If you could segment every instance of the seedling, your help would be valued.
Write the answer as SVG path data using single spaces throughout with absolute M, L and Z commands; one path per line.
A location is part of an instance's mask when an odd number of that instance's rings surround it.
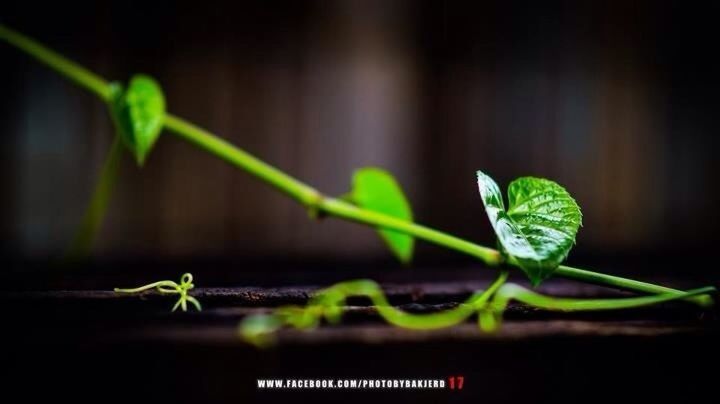
M 193 277 L 189 272 L 182 275 L 180 284 L 170 280 L 159 281 L 135 288 L 126 289 L 118 288 L 113 289 L 117 293 L 123 293 L 134 294 L 143 292 L 154 289 L 161 294 L 179 294 L 178 300 L 171 310 L 173 312 L 180 308 L 184 311 L 187 311 L 187 302 L 190 302 L 198 311 L 202 310 L 201 305 L 195 297 L 189 295 L 188 291 L 194 288 Z
M 389 322 L 402 327 L 424 329 L 450 326 L 478 311 L 480 324 L 486 330 L 494 330 L 508 301 L 514 299 L 533 306 L 554 310 L 584 310 L 619 309 L 680 299 L 706 306 L 714 303 L 709 295 L 715 288 L 694 289 L 686 292 L 657 285 L 562 265 L 575 241 L 582 217 L 579 206 L 563 187 L 546 179 L 526 177 L 515 180 L 509 185 L 507 210 L 499 186 L 488 175 L 478 171 L 477 178 L 481 199 L 496 235 L 499 249 L 489 248 L 413 222 L 412 210 L 401 188 L 391 174 L 378 168 L 363 168 L 355 173 L 350 192 L 341 197 L 330 197 L 205 130 L 166 111 L 162 90 L 155 80 L 145 75 L 132 76 L 127 88 L 116 82 L 110 83 L 22 34 L 0 25 L 0 39 L 27 53 L 106 102 L 115 125 L 117 135 L 72 250 L 79 255 L 86 253 L 100 227 L 114 180 L 121 143 L 131 152 L 140 167 L 145 162 L 163 129 L 254 176 L 302 204 L 313 217 L 330 216 L 375 227 L 395 256 L 403 263 L 411 262 L 416 238 L 475 257 L 489 266 L 502 268 L 501 277 L 486 291 L 476 293 L 468 302 L 451 311 L 420 316 L 402 312 L 390 307 L 376 283 L 366 280 L 345 282 L 321 291 L 306 307 L 281 308 L 276 314 L 249 318 L 241 325 L 241 333 L 251 341 L 259 341 L 270 332 L 284 325 L 306 328 L 314 326 L 323 318 L 337 322 L 342 312 L 341 306 L 348 295 L 366 295 L 376 304 L 379 314 Z M 551 275 L 653 295 L 620 299 L 590 300 L 559 299 L 540 295 L 517 285 L 505 284 L 505 268 L 521 268 L 535 287 Z M 139 288 L 119 291 L 133 293 L 154 288 L 164 293 L 180 293 L 179 307 L 186 308 L 186 301 L 200 304 L 186 292 L 192 287 L 162 281 Z

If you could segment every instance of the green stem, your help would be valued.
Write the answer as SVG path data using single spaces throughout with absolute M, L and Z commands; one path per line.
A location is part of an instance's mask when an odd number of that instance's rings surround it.
M 295 199 L 306 207 L 328 213 L 337 217 L 373 226 L 395 230 L 477 257 L 489 265 L 499 265 L 503 259 L 497 251 L 424 226 L 372 211 L 360 208 L 341 199 L 324 197 L 318 191 L 210 133 L 180 118 L 168 114 L 165 119 L 165 127 L 171 132 L 233 165 L 238 167 L 264 180 Z
M 174 281 L 168 280 L 159 281 L 134 288 L 115 288 L 113 292 L 117 293 L 134 294 L 139 293 L 153 289 L 157 289 L 159 293 L 163 294 L 170 293 L 166 291 L 171 288 L 173 289 L 179 286 Z
M 228 142 L 193 124 L 168 113 L 165 117 L 165 128 L 184 139 L 233 165 L 242 169 L 277 188 L 304 205 L 309 207 L 315 205 L 320 198 L 320 194 L 314 189 L 233 145 Z
M 679 293 L 683 293 L 682 291 L 675 289 L 645 282 L 623 278 L 573 267 L 562 265 L 555 270 L 554 275 L 595 284 L 615 287 L 641 292 L 653 294 Z M 711 302 L 708 296 L 700 296 L 694 299 L 699 302 Z
M 511 300 L 516 300 L 530 306 L 546 310 L 570 312 L 583 311 L 617 310 L 641 307 L 681 299 L 688 299 L 692 297 L 708 296 L 708 294 L 717 292 L 714 287 L 707 287 L 695 289 L 679 293 L 668 293 L 650 296 L 634 297 L 629 298 L 595 299 L 558 298 L 542 295 L 514 284 L 505 284 L 497 291 L 490 305 L 490 309 L 480 313 L 480 327 L 486 331 L 495 331 L 502 320 L 502 314 Z
M 491 266 L 498 266 L 504 262 L 501 254 L 497 251 L 424 226 L 360 208 L 342 200 L 324 197 L 318 191 L 207 131 L 178 117 L 168 114 L 165 119 L 166 129 L 195 145 L 259 178 L 298 201 L 312 211 L 323 211 L 334 216 L 375 227 L 399 231 L 423 240 L 476 257 Z M 111 94 L 111 89 L 108 82 L 34 41 L 0 24 L 0 38 L 31 55 L 83 87 L 97 94 L 102 100 L 109 101 Z M 554 273 L 558 276 L 639 292 L 658 294 L 669 293 L 682 294 L 682 291 L 661 286 L 561 265 Z M 702 305 L 712 304 L 712 299 L 708 296 L 700 296 L 691 299 Z M 512 260 L 506 264 L 517 266 Z
M 491 266 L 497 266 L 503 263 L 503 258 L 497 250 L 476 244 L 458 237 L 412 222 L 407 221 L 383 214 L 358 207 L 342 200 L 331 198 L 319 198 L 316 208 L 331 215 L 351 221 L 385 229 L 398 231 L 435 244 L 464 253 L 479 259 Z
M 610 310 L 633 308 L 661 303 L 677 299 L 679 295 L 690 296 L 696 296 L 715 292 L 715 287 L 706 287 L 689 290 L 679 294 L 671 293 L 649 296 L 622 298 L 594 299 L 558 298 L 542 295 L 514 284 L 506 284 L 499 289 L 492 302 L 497 308 L 504 309 L 510 300 L 514 299 L 528 305 L 547 310 L 573 312 L 571 311 L 587 311 Z
M 101 228 L 117 178 L 123 149 L 119 136 L 115 136 L 111 148 L 103 165 L 99 178 L 92 196 L 81 223 L 66 255 L 66 259 L 73 260 L 85 258 L 89 253 L 95 239 Z
M 245 340 L 259 346 L 263 346 L 273 342 L 273 334 L 282 327 L 287 325 L 300 329 L 316 328 L 324 316 L 330 323 L 338 323 L 345 309 L 347 298 L 353 296 L 364 296 L 370 299 L 379 316 L 391 324 L 403 328 L 417 330 L 431 330 L 449 327 L 462 323 L 474 313 L 478 313 L 478 322 L 481 329 L 488 332 L 497 330 L 502 321 L 502 316 L 510 301 L 516 300 L 529 306 L 551 311 L 589 311 L 626 309 L 650 305 L 715 292 L 715 288 L 709 287 L 691 290 L 687 292 L 628 298 L 596 299 L 558 298 L 542 295 L 515 284 L 505 284 L 507 277 L 507 271 L 502 271 L 498 279 L 485 291 L 477 291 L 465 302 L 452 309 L 428 314 L 413 314 L 398 309 L 390 305 L 379 285 L 372 280 L 358 280 L 342 282 L 319 291 L 304 307 L 296 306 L 280 307 L 270 314 L 247 316 L 240 324 L 238 332 Z
M 100 77 L 46 47 L 34 40 L 0 24 L 0 38 L 30 55 L 79 85 L 94 93 L 104 101 L 108 101 L 111 95 L 110 90 L 109 83 Z
M 507 280 L 507 271 L 502 271 L 497 280 L 485 291 L 479 291 L 474 294 L 465 302 L 452 309 L 440 312 L 427 314 L 412 314 L 393 307 L 388 301 L 379 285 L 373 281 L 367 280 L 352 281 L 340 283 L 320 293 L 320 298 L 311 302 L 308 306 L 323 305 L 322 296 L 336 294 L 337 298 L 331 302 L 331 307 L 341 309 L 346 298 L 350 296 L 365 296 L 371 300 L 379 315 L 391 324 L 399 327 L 418 330 L 429 330 L 449 327 L 463 322 L 476 311 L 484 306 L 489 299 L 501 286 Z
M 504 269 L 499 276 L 486 291 L 477 291 L 465 302 L 452 309 L 431 314 L 413 314 L 398 309 L 390 305 L 381 288 L 376 282 L 369 280 L 357 280 L 342 282 L 319 291 L 308 303 L 306 307 L 294 306 L 279 307 L 273 314 L 254 315 L 245 317 L 238 327 L 238 333 L 247 341 L 257 346 L 265 346 L 273 342 L 273 334 L 283 326 L 288 325 L 300 329 L 316 328 L 324 316 L 331 323 L 339 322 L 344 310 L 347 298 L 353 296 L 364 296 L 371 300 L 379 315 L 389 323 L 402 328 L 417 330 L 431 330 L 450 327 L 461 323 L 476 312 L 483 310 L 494 293 L 504 284 L 509 274 Z

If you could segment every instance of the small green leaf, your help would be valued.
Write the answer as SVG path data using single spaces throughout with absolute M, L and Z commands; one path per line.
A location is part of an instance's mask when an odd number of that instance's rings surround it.
M 567 256 L 574 243 L 577 232 L 581 225 L 582 215 L 579 207 L 575 201 L 563 187 L 552 181 L 533 177 L 523 177 L 515 180 L 508 186 L 508 198 L 509 208 L 505 209 L 501 192 L 494 180 L 479 170 L 477 174 L 479 190 L 487 213 L 498 239 L 499 244 L 503 253 L 515 259 L 535 286 L 551 275 Z
M 130 81 L 128 88 L 124 90 L 119 83 L 113 83 L 111 103 L 111 112 L 118 132 L 124 143 L 134 155 L 139 165 L 143 165 L 149 153 L 156 141 L 162 129 L 165 113 L 165 100 L 161 88 L 153 78 L 145 75 L 134 75 Z
M 378 168 L 367 167 L 358 170 L 354 173 L 351 199 L 360 207 L 408 221 L 413 221 L 411 208 L 401 188 L 393 176 L 386 171 Z M 412 257 L 414 245 L 413 237 L 396 231 L 383 229 L 379 230 L 379 234 L 389 247 L 395 256 L 403 263 L 408 263 Z

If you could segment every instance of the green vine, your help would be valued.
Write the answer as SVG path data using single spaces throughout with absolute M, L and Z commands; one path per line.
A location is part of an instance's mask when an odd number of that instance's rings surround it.
M 88 256 L 102 225 L 106 212 L 108 208 L 114 187 L 118 177 L 122 153 L 121 142 L 119 138 L 115 136 L 113 143 L 103 166 L 84 216 L 77 230 L 73 240 L 66 254 L 67 260 L 76 261 L 82 259 Z
M 581 222 L 580 208 L 565 189 L 552 181 L 530 177 L 520 178 L 509 185 L 507 210 L 498 186 L 488 175 L 478 172 L 478 183 L 485 208 L 498 238 L 501 251 L 477 244 L 414 222 L 411 209 L 399 185 L 386 171 L 375 169 L 363 169 L 356 172 L 352 191 L 344 197 L 332 198 L 209 132 L 165 111 L 165 100 L 159 85 L 149 76 L 135 75 L 126 87 L 116 82 L 111 83 L 27 37 L 0 24 L 0 39 L 30 55 L 80 86 L 90 91 L 107 103 L 118 133 L 118 138 L 142 165 L 163 129 L 254 176 L 302 204 L 314 216 L 332 216 L 376 228 L 392 251 L 403 262 L 410 262 L 414 240 L 419 239 L 477 258 L 489 266 L 502 268 L 501 277 L 486 290 L 476 293 L 464 303 L 446 312 L 420 315 L 407 313 L 390 306 L 378 285 L 370 280 L 343 282 L 319 292 L 306 307 L 293 306 L 280 308 L 274 314 L 248 317 L 240 327 L 241 334 L 248 340 L 260 344 L 277 329 L 285 325 L 303 329 L 315 327 L 324 319 L 336 323 L 342 315 L 342 305 L 348 296 L 366 296 L 376 305 L 379 315 L 392 324 L 410 329 L 430 329 L 455 325 L 477 312 L 480 327 L 488 331 L 496 330 L 502 313 L 511 299 L 549 310 L 604 310 L 628 308 L 678 299 L 684 299 L 703 306 L 711 305 L 713 288 L 694 289 L 686 292 L 658 285 L 563 265 Z M 506 267 L 521 268 L 535 285 L 551 275 L 653 295 L 642 297 L 591 300 L 563 299 L 544 296 L 513 284 L 504 284 L 507 277 Z M 101 224 L 112 187 L 119 143 L 116 138 L 77 239 L 75 251 L 86 252 Z M 186 310 L 188 301 L 200 311 L 200 303 L 187 293 L 193 287 L 191 274 L 184 274 L 179 284 L 166 280 L 131 289 L 115 289 L 119 293 L 137 293 L 152 289 L 164 294 L 179 294 L 179 299 L 173 308 Z
M 671 293 L 652 296 L 605 299 L 586 299 L 558 298 L 542 295 L 512 283 L 505 283 L 508 274 L 503 270 L 497 280 L 493 282 L 487 290 L 476 292 L 464 302 L 452 309 L 435 313 L 423 314 L 413 314 L 398 309 L 390 305 L 379 285 L 372 280 L 357 280 L 342 282 L 319 291 L 304 308 L 296 305 L 277 308 L 273 313 L 248 316 L 239 325 L 238 332 L 241 337 L 248 342 L 259 347 L 264 347 L 274 342 L 276 332 L 287 326 L 302 330 L 315 329 L 324 318 L 328 323 L 335 324 L 340 321 L 347 298 L 353 296 L 363 296 L 371 301 L 379 316 L 389 323 L 402 328 L 417 330 L 431 330 L 449 327 L 462 323 L 474 314 L 478 314 L 478 327 L 485 332 L 495 332 L 502 322 L 502 315 L 511 300 L 515 300 L 530 306 L 546 310 L 566 312 L 627 309 L 655 304 L 714 292 L 716 288 L 708 287 L 691 290 L 680 294 Z
M 183 311 L 187 311 L 187 302 L 190 302 L 198 311 L 202 310 L 200 302 L 194 297 L 188 294 L 189 291 L 194 288 L 193 277 L 191 273 L 184 273 L 179 284 L 170 280 L 165 280 L 152 283 L 135 288 L 124 289 L 120 288 L 114 288 L 115 293 L 135 294 L 154 289 L 161 294 L 178 294 L 178 300 L 171 311 L 176 311 L 179 307 Z

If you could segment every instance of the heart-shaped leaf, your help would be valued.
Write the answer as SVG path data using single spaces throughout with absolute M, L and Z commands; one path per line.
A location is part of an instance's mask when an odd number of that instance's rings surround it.
M 411 208 L 401 188 L 393 176 L 386 171 L 378 168 L 367 167 L 357 170 L 353 177 L 353 189 L 350 196 L 353 202 L 363 208 L 373 211 L 409 221 L 413 220 Z M 408 263 L 412 257 L 414 245 L 413 237 L 396 231 L 382 229 L 378 232 L 396 257 L 403 263 Z
M 535 286 L 551 275 L 567 256 L 574 243 L 577 232 L 581 225 L 582 215 L 579 207 L 575 201 L 563 187 L 550 180 L 532 177 L 522 177 L 515 180 L 508 186 L 508 210 L 505 209 L 501 192 L 494 180 L 479 170 L 477 174 L 479 190 L 487 213 L 498 239 L 499 244 L 503 253 L 515 259 Z
M 165 99 L 161 88 L 153 78 L 145 75 L 134 75 L 131 80 L 125 91 L 119 83 L 113 83 L 111 103 L 111 112 L 118 132 L 124 144 L 128 147 L 135 157 L 139 165 L 143 165 L 149 153 L 156 141 L 162 129 L 165 113 Z

